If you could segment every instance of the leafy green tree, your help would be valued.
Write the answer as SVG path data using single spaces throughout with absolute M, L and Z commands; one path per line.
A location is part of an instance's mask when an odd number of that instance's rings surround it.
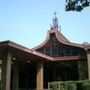
M 90 6 L 90 0 L 66 0 L 65 10 L 68 11 L 81 11 L 85 8 Z

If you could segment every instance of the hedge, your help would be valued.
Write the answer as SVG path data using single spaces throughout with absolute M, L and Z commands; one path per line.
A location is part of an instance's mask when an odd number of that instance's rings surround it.
M 86 81 L 82 83 L 82 86 L 83 90 L 90 90 L 90 81 Z
M 83 80 L 81 81 L 70 81 L 56 82 L 51 82 L 50 85 L 50 90 L 79 90 L 77 89 L 82 90 L 90 90 L 90 80 Z

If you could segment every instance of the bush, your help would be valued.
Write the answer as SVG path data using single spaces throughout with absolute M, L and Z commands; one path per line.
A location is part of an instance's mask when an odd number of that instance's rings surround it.
M 60 84 L 60 90 L 68 90 L 68 83 L 66 82 L 62 82 L 64 83 Z
M 84 81 L 82 84 L 82 86 L 83 90 L 90 90 L 90 81 Z
M 50 85 L 50 90 L 59 90 L 59 84 L 56 82 L 52 82 Z
M 77 88 L 76 83 L 72 83 L 68 84 L 68 90 L 77 90 Z
M 66 81 L 68 82 L 62 82 L 64 83 L 60 84 L 60 90 L 77 90 L 77 87 L 76 82 Z
M 52 82 L 50 85 L 50 90 L 59 90 L 59 89 L 60 88 L 60 89 L 61 90 L 77 90 L 77 88 L 76 83 L 72 82 L 62 82 L 61 84 L 59 83 L 57 83 L 59 82 Z M 59 84 L 61 85 L 60 86 L 60 87 L 59 86 Z
M 50 90 L 90 90 L 90 80 L 84 80 L 80 81 L 71 81 L 57 82 L 51 82 L 50 85 Z

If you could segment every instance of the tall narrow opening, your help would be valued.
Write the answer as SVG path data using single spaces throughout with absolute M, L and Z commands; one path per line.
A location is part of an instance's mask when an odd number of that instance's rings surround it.
M 25 88 L 25 90 L 28 89 L 26 90 L 30 89 L 31 89 L 31 90 L 36 88 L 36 63 L 23 63 L 25 64 L 20 64 L 19 75 L 19 88 L 24 90 Z

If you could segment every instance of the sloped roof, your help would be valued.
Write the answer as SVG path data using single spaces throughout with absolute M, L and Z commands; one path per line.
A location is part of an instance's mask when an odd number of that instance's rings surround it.
M 43 54 L 36 51 L 33 51 L 30 49 L 18 44 L 9 40 L 8 41 L 4 41 L 0 42 L 0 59 L 2 56 L 3 51 L 9 51 L 7 50 L 11 51 L 13 57 L 18 57 L 16 58 L 27 60 L 25 61 L 30 60 L 52 60 L 52 58 L 48 56 Z
M 41 48 L 46 45 L 49 41 L 50 39 L 50 35 L 51 33 L 55 33 L 56 37 L 60 43 L 61 42 L 63 44 L 76 47 L 80 48 L 84 48 L 85 46 L 82 44 L 78 44 L 70 42 L 61 32 L 54 28 L 55 29 L 52 29 L 47 32 L 47 36 L 45 41 L 39 45 L 33 48 L 32 49 L 32 50 L 36 50 Z
M 86 57 L 75 56 L 71 56 L 59 57 L 52 57 L 44 54 L 36 51 L 34 49 L 33 51 L 30 49 L 16 43 L 8 40 L 9 41 L 5 41 L 1 42 L 0 43 L 0 60 L 2 56 L 1 55 L 2 55 L 2 51 L 5 50 L 5 51 L 8 50 L 12 52 L 12 56 L 18 58 L 23 61 L 26 62 L 30 60 L 31 61 L 36 61 L 40 60 L 45 61 L 57 61 L 70 60 L 78 60 Z
M 71 60 L 77 60 L 82 59 L 87 57 L 81 57 L 77 55 L 78 56 L 65 56 L 61 57 L 63 56 L 58 57 L 54 57 L 50 56 L 47 55 L 37 51 L 39 49 L 43 47 L 49 42 L 50 38 L 50 34 L 54 33 L 58 41 L 63 44 L 75 47 L 82 48 L 86 50 L 89 50 L 90 49 L 90 45 L 84 46 L 86 45 L 80 44 L 76 44 L 71 42 L 60 32 L 56 29 L 55 28 L 50 30 L 47 32 L 47 37 L 45 41 L 39 45 L 31 49 L 25 47 L 14 42 L 7 40 L 9 41 L 6 41 L 0 42 L 0 55 L 1 57 L 2 50 L 10 50 L 12 52 L 13 56 L 14 57 L 18 57 L 22 59 L 29 60 L 36 60 L 34 61 L 38 60 L 42 60 L 45 61 L 43 60 L 48 61 L 56 61 Z

